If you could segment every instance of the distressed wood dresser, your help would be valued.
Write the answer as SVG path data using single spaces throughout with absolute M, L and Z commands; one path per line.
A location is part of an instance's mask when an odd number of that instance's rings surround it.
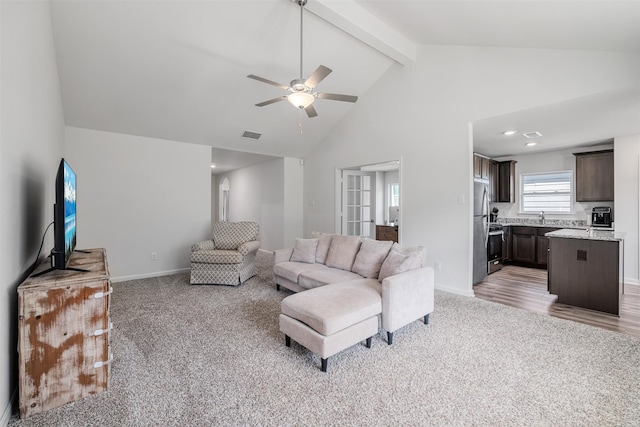
M 17 289 L 18 297 L 19 405 L 22 418 L 104 391 L 109 387 L 111 354 L 110 343 L 110 332 L 112 327 L 110 316 L 111 286 L 105 249 L 98 248 L 73 253 L 68 267 L 86 271 L 54 270 L 40 276 L 27 278 Z M 49 263 L 46 259 L 34 272 L 46 270 Z

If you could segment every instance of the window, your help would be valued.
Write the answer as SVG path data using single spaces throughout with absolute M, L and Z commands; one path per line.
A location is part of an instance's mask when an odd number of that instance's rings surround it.
M 573 171 L 563 171 L 559 172 L 528 174 L 521 174 L 521 213 L 538 213 L 542 211 L 553 213 L 570 213 L 572 209 Z
M 396 184 L 389 184 L 389 193 L 388 191 L 389 196 L 388 205 L 391 206 L 399 206 L 399 184 L 395 183 Z

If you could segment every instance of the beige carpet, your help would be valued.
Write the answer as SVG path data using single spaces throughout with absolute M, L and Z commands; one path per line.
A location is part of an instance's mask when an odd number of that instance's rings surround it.
M 429 326 L 417 321 L 395 333 L 393 346 L 387 346 L 382 334 L 374 337 L 371 350 L 360 344 L 329 359 L 329 373 L 319 371 L 320 359 L 295 343 L 288 349 L 278 328 L 279 303 L 289 293 L 276 291 L 272 281 L 270 259 L 262 253 L 259 258 L 260 274 L 240 287 L 190 286 L 185 274 L 113 284 L 112 316 L 115 327 L 112 337 L 113 361 L 111 387 L 107 392 L 21 421 L 14 415 L 9 426 L 273 426 L 428 426 L 510 426 L 640 426 L 640 341 L 623 335 L 480 300 L 439 292 Z

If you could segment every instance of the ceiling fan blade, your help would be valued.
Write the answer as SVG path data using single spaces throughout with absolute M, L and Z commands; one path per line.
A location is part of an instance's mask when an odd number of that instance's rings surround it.
M 333 71 L 327 67 L 320 65 L 313 73 L 305 82 L 305 85 L 311 88 L 313 88 L 325 78 Z
M 325 99 L 341 101 L 348 102 L 356 102 L 358 98 L 357 96 L 347 95 L 328 93 L 317 93 L 316 97 L 319 99 Z
M 258 76 L 251 74 L 246 76 L 252 79 L 272 85 L 280 88 L 285 90 L 289 90 L 289 86 L 284 85 Z
M 306 112 L 308 117 L 311 118 L 318 116 L 318 115 L 313 105 L 313 103 L 305 108 L 305 112 Z
M 283 95 L 283 96 L 278 97 L 259 103 L 254 105 L 260 107 L 261 107 L 275 103 L 287 99 L 287 96 Z

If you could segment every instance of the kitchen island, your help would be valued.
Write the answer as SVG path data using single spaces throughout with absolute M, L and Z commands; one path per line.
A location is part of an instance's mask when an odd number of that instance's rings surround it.
M 562 229 L 544 234 L 549 238 L 548 271 L 548 292 L 558 296 L 557 302 L 565 304 L 619 315 L 620 297 L 623 290 L 623 247 L 625 233 L 603 230 L 591 229 L 586 230 L 572 229 Z

